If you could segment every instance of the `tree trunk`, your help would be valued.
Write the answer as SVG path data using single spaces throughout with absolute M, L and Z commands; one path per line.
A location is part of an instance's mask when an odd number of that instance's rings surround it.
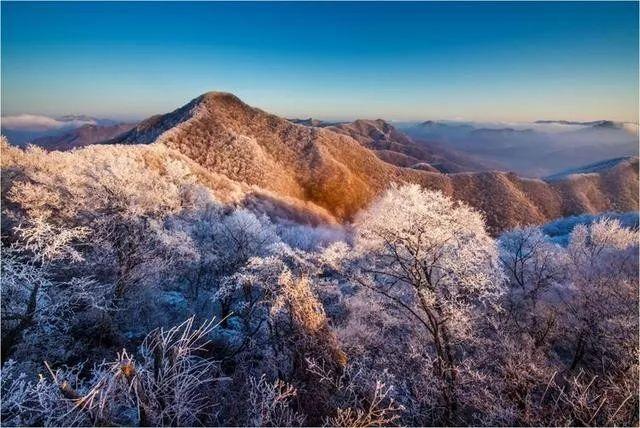
M 444 350 L 444 354 L 446 363 L 446 378 L 449 391 L 449 406 L 450 404 L 448 419 L 448 423 L 455 424 L 454 418 L 456 417 L 458 408 L 457 393 L 456 389 L 457 383 L 457 373 L 448 331 L 447 327 L 443 324 L 442 329 L 442 338 Z
M 37 299 L 40 287 L 40 283 L 36 283 L 30 294 L 28 304 L 26 310 L 19 323 L 2 338 L 1 362 L 4 363 L 11 354 L 14 347 L 17 343 L 25 329 L 29 327 L 33 323 L 33 319 L 36 311 Z
M 427 316 L 431 328 L 430 332 L 432 336 L 437 354 L 436 373 L 440 378 L 446 387 L 443 390 L 443 397 L 446 407 L 445 425 L 455 425 L 455 421 L 458 409 L 456 389 L 457 378 L 454 358 L 450 343 L 449 333 L 447 327 L 439 321 L 439 317 L 435 315 L 420 292 L 418 291 L 419 300 L 422 307 Z
M 585 343 L 583 337 L 583 333 L 581 332 L 578 338 L 578 343 L 577 343 L 573 358 L 568 370 L 573 371 L 578 365 L 581 362 L 584 355 L 585 347 Z

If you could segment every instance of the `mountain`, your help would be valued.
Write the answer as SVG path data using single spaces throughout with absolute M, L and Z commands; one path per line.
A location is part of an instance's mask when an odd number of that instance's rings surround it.
M 411 137 L 422 139 L 443 141 L 444 140 L 462 138 L 466 136 L 471 132 L 476 129 L 474 126 L 462 123 L 454 123 L 428 120 L 417 124 L 412 124 L 404 127 L 403 131 L 409 132 Z
M 3 127 L 0 130 L 0 134 L 8 139 L 13 145 L 20 146 L 25 146 L 35 139 L 44 137 L 48 136 L 59 135 L 65 132 L 59 129 L 53 130 L 39 131 L 15 129 L 10 129 Z
M 576 168 L 569 169 L 550 176 L 546 177 L 546 181 L 555 181 L 568 178 L 568 177 L 603 172 L 613 169 L 625 164 L 634 162 L 635 157 L 621 157 L 619 158 L 613 158 Z
M 179 151 L 209 170 L 223 174 L 233 180 L 253 185 L 287 196 L 310 202 L 328 210 L 339 219 L 350 218 L 392 181 L 405 181 L 412 176 L 418 176 L 418 172 L 397 168 L 382 161 L 352 138 L 324 128 L 296 125 L 287 120 L 248 106 L 231 94 L 214 92 L 202 95 L 172 113 L 148 119 L 110 142 L 124 144 L 146 144 L 157 142 Z
M 329 213 L 339 221 L 349 220 L 392 183 L 412 182 L 450 195 L 482 210 L 493 233 L 521 224 L 542 223 L 561 216 L 610 210 L 638 210 L 638 165 L 637 158 L 608 170 L 555 181 L 520 178 L 516 174 L 494 171 L 445 174 L 437 172 L 402 167 L 385 161 L 376 155 L 375 149 L 395 142 L 409 145 L 409 141 L 381 121 L 361 121 L 350 125 L 325 128 L 299 125 L 247 105 L 232 94 L 211 92 L 198 97 L 173 112 L 145 120 L 127 132 L 107 142 L 111 144 L 162 144 L 187 157 L 206 170 L 247 186 L 268 191 L 276 198 L 288 198 Z
M 88 124 L 72 130 L 61 135 L 47 136 L 38 138 L 32 141 L 31 144 L 39 146 L 49 150 L 67 150 L 92 144 L 111 139 L 133 128 L 136 124 L 126 124 L 104 125 L 106 126 Z
M 488 169 L 486 165 L 477 162 L 463 154 L 426 141 L 417 142 L 382 119 L 375 120 L 357 120 L 352 123 L 347 123 L 335 125 L 328 128 L 338 133 L 350 136 L 375 153 L 380 159 L 397 166 L 436 172 L 450 172 L 479 171 Z
M 442 130 L 457 130 L 461 132 L 468 132 L 472 131 L 476 128 L 468 124 L 461 124 L 446 122 L 428 120 L 417 124 L 417 127 L 427 130 L 437 131 Z
M 564 176 L 556 176 L 547 178 L 547 182 L 549 182 L 563 199 L 565 206 L 571 213 L 598 213 L 608 211 L 638 211 L 638 175 L 639 161 L 638 157 L 633 156 L 608 160 L 569 171 Z

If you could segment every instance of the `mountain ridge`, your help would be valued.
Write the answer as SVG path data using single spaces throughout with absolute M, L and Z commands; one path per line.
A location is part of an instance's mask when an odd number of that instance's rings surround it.
M 340 221 L 348 221 L 392 183 L 417 183 L 427 188 L 434 189 L 466 202 L 484 212 L 489 226 L 494 233 L 522 224 L 540 223 L 566 215 L 613 210 L 637 210 L 638 203 L 637 192 L 619 192 L 623 188 L 637 189 L 637 160 L 623 167 L 571 179 L 548 182 L 540 179 L 525 179 L 512 173 L 496 171 L 455 173 L 451 174 L 401 167 L 385 161 L 347 132 L 339 132 L 333 129 L 300 125 L 246 104 L 233 94 L 209 91 L 170 113 L 147 119 L 130 131 L 108 142 L 112 144 L 163 144 L 185 155 L 207 170 L 223 175 L 232 180 L 259 187 L 282 196 L 312 203 L 328 211 Z

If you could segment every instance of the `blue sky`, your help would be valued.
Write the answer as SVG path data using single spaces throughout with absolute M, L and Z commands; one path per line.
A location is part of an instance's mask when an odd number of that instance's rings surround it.
M 2 114 L 89 114 L 103 117 L 140 118 L 174 109 L 203 92 L 211 90 L 231 91 L 249 103 L 279 115 L 328 119 L 375 118 L 402 120 L 463 118 L 467 120 L 604 119 L 638 121 L 638 3 L 296 3 L 154 3 L 14 2 L 2 1 Z

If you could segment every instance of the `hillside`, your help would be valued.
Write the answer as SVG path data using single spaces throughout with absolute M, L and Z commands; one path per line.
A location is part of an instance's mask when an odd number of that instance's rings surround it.
M 565 215 L 613 210 L 638 210 L 638 160 L 587 176 L 549 182 L 542 180 L 523 179 L 511 173 L 489 172 L 447 174 L 397 166 L 400 161 L 386 162 L 375 151 L 387 146 L 394 152 L 412 156 L 399 150 L 397 144 L 402 145 L 402 136 L 385 126 L 383 122 L 358 121 L 353 124 L 324 128 L 299 125 L 247 105 L 231 94 L 212 92 L 201 96 L 173 112 L 151 118 L 109 142 L 121 144 L 162 144 L 178 151 L 209 171 L 226 176 L 231 180 L 259 187 L 282 197 L 298 199 L 325 209 L 339 220 L 349 220 L 393 182 L 413 182 L 458 198 L 485 212 L 490 229 L 495 233 L 520 224 L 540 223 Z
M 622 157 L 618 158 L 609 159 L 576 168 L 569 169 L 552 175 L 545 178 L 548 181 L 552 181 L 564 179 L 572 176 L 606 171 L 617 167 L 626 162 L 633 162 L 634 158 L 632 157 Z
M 638 210 L 638 179 L 639 157 L 627 157 L 603 162 L 596 165 L 591 165 L 582 170 L 574 170 L 564 178 L 558 177 L 552 180 L 548 179 L 551 185 L 562 197 L 567 210 L 572 213 L 597 213 L 610 210 L 623 212 Z
M 146 121 L 111 142 L 126 144 L 146 144 L 157 142 L 179 151 L 209 170 L 226 175 L 233 180 L 259 186 L 282 195 L 310 201 L 329 210 L 339 219 L 350 218 L 392 181 L 405 181 L 412 177 L 419 179 L 419 173 L 395 167 L 381 161 L 370 151 L 364 148 L 355 140 L 327 129 L 297 125 L 278 117 L 248 106 L 231 94 L 209 93 L 195 99 L 185 106 L 169 114 Z

